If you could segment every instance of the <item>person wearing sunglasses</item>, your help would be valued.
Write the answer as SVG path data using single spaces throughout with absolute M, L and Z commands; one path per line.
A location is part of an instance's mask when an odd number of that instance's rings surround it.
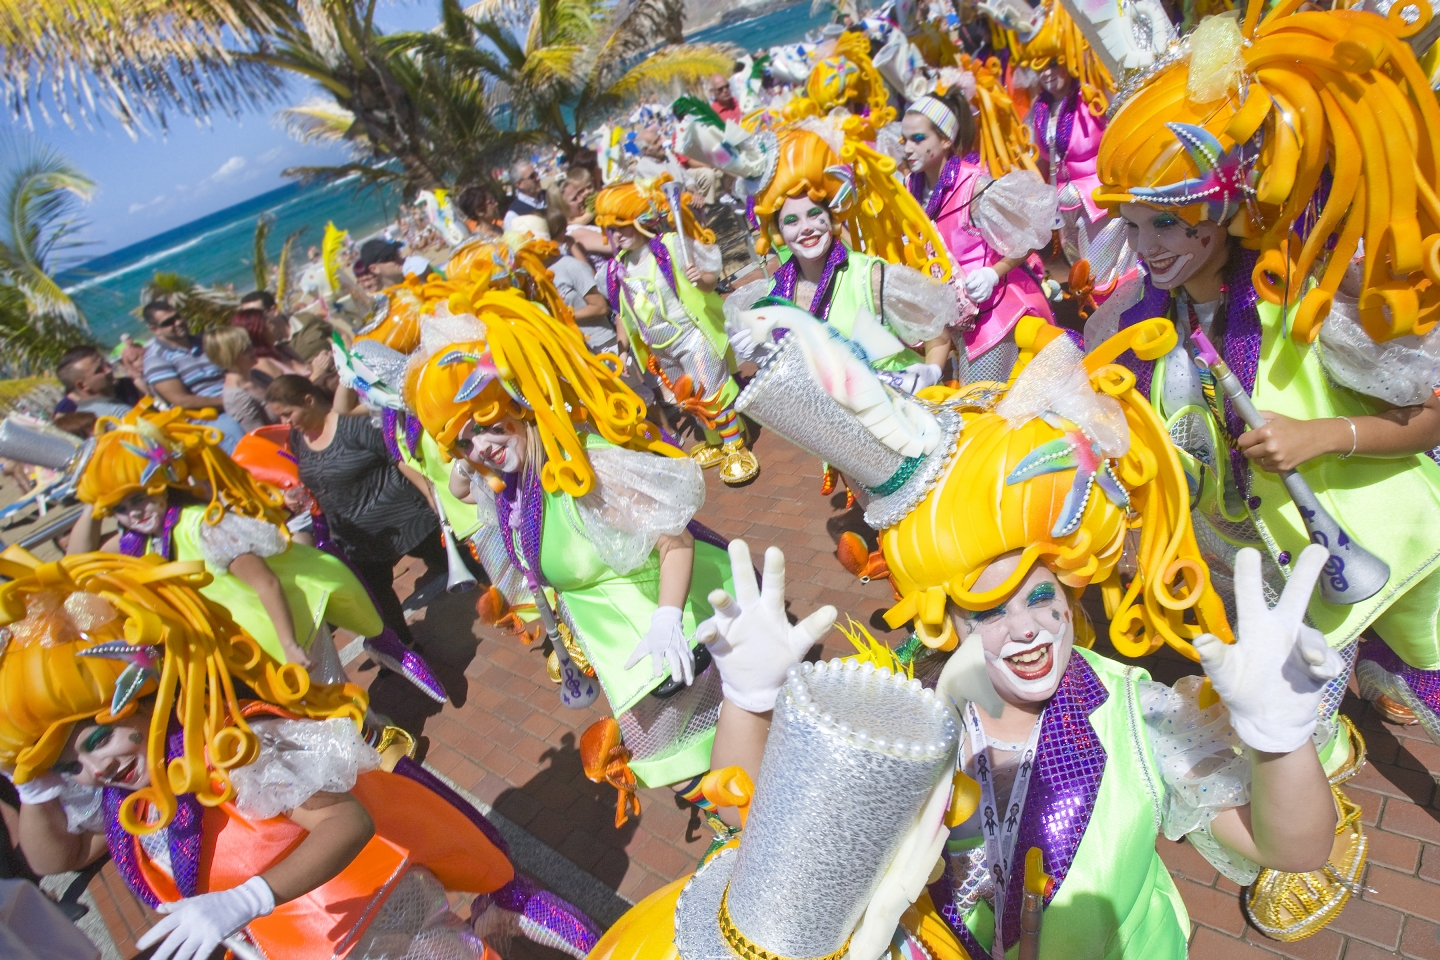
M 223 448 L 229 453 L 245 431 L 238 422 L 223 412 L 223 394 L 226 372 L 206 356 L 201 338 L 192 333 L 186 320 L 168 301 L 157 299 L 143 307 L 142 316 L 151 336 L 144 353 L 143 375 L 154 394 L 168 406 L 190 410 L 213 409 L 221 413 L 211 424 L 224 434 Z

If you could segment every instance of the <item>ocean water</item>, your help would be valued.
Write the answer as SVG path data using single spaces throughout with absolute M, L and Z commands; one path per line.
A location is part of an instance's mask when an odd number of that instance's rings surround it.
M 358 239 L 378 230 L 394 218 L 401 196 L 394 190 L 357 190 L 352 182 L 321 187 L 285 186 L 73 268 L 56 277 L 81 307 L 97 340 L 113 346 L 124 332 L 142 336 L 144 329 L 137 317 L 142 287 L 155 272 L 176 272 L 202 283 L 233 284 L 241 294 L 253 288 L 253 239 L 257 218 L 267 215 L 274 219 L 266 243 L 268 260 L 274 263 L 288 234 L 303 228 L 295 247 L 302 255 L 308 245 L 319 245 L 328 220 Z M 812 17 L 808 0 L 750 19 L 705 28 L 687 36 L 693 42 L 727 42 L 748 50 L 796 42 L 828 21 L 828 12 Z
M 70 269 L 56 277 L 84 313 L 97 340 L 114 345 L 122 333 L 143 334 L 144 329 L 135 313 L 141 305 L 141 288 L 157 272 L 176 272 L 202 283 L 232 284 L 242 294 L 254 288 L 252 260 L 255 226 L 261 215 L 273 218 L 266 244 L 267 258 L 274 264 L 289 233 L 303 229 L 293 248 L 303 257 L 306 247 L 320 244 L 328 220 L 358 239 L 381 228 L 396 216 L 400 194 L 392 190 L 356 190 L 353 182 L 317 187 L 285 186 Z

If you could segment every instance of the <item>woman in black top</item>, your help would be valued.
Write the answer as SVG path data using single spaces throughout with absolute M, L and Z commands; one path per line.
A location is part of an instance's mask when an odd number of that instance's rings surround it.
M 299 375 L 282 375 L 273 381 L 266 391 L 267 405 L 279 421 L 291 427 L 290 447 L 298 465 L 300 478 L 319 504 L 333 534 L 374 597 L 383 620 L 407 646 L 414 644 L 398 597 L 394 590 L 394 566 L 406 555 L 423 560 L 431 573 L 445 569 L 446 557 L 428 483 L 415 469 L 392 461 L 380 431 L 364 414 L 341 414 L 334 410 L 329 395 Z

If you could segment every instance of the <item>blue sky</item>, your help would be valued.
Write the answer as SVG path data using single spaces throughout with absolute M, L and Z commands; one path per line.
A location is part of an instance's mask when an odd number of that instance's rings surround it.
M 113 119 L 95 118 L 92 130 L 79 121 L 73 130 L 58 122 L 47 126 L 38 116 L 32 133 L 21 121 L 9 120 L 12 136 L 33 137 L 56 148 L 98 184 L 97 195 L 81 214 L 89 223 L 80 238 L 88 243 L 77 252 L 81 260 L 115 250 L 283 185 L 281 170 L 293 166 L 343 162 L 344 152 L 339 148 L 306 147 L 292 140 L 271 121 L 272 106 L 235 118 L 215 116 L 203 127 L 184 117 L 173 118 L 166 137 L 142 134 L 134 141 Z M 386 31 L 429 28 L 439 20 L 436 0 L 382 0 L 376 19 Z M 316 88 L 307 82 L 291 82 L 285 99 L 297 103 L 315 94 Z

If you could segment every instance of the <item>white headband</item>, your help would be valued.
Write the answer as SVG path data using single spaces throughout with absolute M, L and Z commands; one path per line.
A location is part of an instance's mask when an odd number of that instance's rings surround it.
M 941 100 L 932 96 L 926 95 L 913 102 L 906 110 L 910 113 L 916 113 L 928 119 L 941 133 L 945 138 L 953 142 L 958 130 L 958 120 L 951 108 Z

